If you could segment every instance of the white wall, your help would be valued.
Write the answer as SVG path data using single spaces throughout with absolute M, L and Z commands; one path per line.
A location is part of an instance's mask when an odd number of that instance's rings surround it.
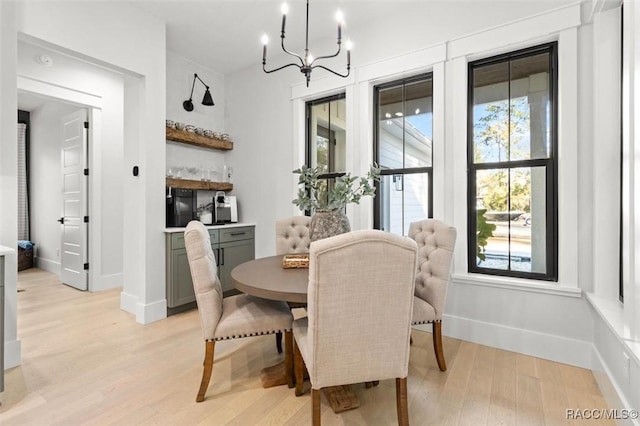
M 15 4 L 8 2 L 0 2 L 0 70 L 0 199 L 5 206 L 17 206 L 17 142 L 16 117 L 17 95 L 16 91 L 17 43 L 15 17 Z M 17 337 L 17 259 L 15 255 L 7 255 L 5 259 L 5 304 L 4 308 L 5 370 L 20 364 L 21 352 L 21 344 Z M 17 208 L 5 208 L 0 210 L 0 245 L 14 248 L 17 240 Z
M 167 52 L 167 119 L 212 130 L 216 132 L 225 133 L 225 93 L 224 76 L 203 66 L 188 60 L 173 52 Z M 175 173 L 176 168 L 189 167 L 195 167 L 213 170 L 218 174 L 210 180 L 222 181 L 222 167 L 229 162 L 227 152 L 203 148 L 167 141 L 166 150 L 166 167 Z M 215 105 L 211 106 L 205 106 L 201 104 L 205 89 L 204 85 L 196 80 L 193 95 L 194 111 L 188 112 L 182 106 L 183 102 L 189 98 L 195 72 L 209 86 Z M 198 191 L 198 205 L 211 203 L 215 191 Z M 239 220 L 244 220 L 243 212 L 240 207 Z M 234 134 L 230 136 L 235 140 Z M 194 178 L 199 180 L 199 175 Z
M 35 251 L 35 265 L 40 268 L 60 275 L 60 252 L 61 228 L 57 221 L 61 217 L 62 201 L 62 181 L 54 177 L 61 177 L 61 143 L 63 136 L 61 123 L 64 116 L 79 109 L 59 102 L 50 102 L 30 112 L 30 182 L 30 216 L 31 240 L 36 244 Z
M 122 286 L 123 208 L 122 198 L 123 142 L 123 114 L 124 84 L 122 74 L 74 58 L 38 44 L 18 41 L 18 89 L 36 93 L 45 91 L 48 96 L 57 97 L 70 104 L 83 102 L 74 95 L 81 94 L 92 97 L 89 101 L 99 106 L 100 123 L 96 123 L 90 131 L 89 145 L 89 227 L 90 243 L 88 248 L 90 269 L 89 290 L 95 291 Z M 54 250 L 37 243 L 37 249 L 44 249 L 48 252 L 44 261 L 59 262 Z M 34 60 L 44 53 L 53 59 L 53 67 L 44 67 Z M 58 245 L 60 228 L 55 222 L 49 222 L 50 232 L 58 232 Z M 70 88 L 71 95 L 56 92 L 60 88 Z M 54 214 L 60 215 L 58 206 Z M 59 191 L 54 196 L 61 196 Z M 54 238 L 46 243 L 53 243 Z
M 47 43 L 76 57 L 120 71 L 125 74 L 126 88 L 124 95 L 127 116 L 125 120 L 124 139 L 125 151 L 122 186 L 123 212 L 122 224 L 124 239 L 121 249 L 123 261 L 123 291 L 121 297 L 121 307 L 133 314 L 138 322 L 147 323 L 166 317 L 164 253 L 164 196 L 165 150 L 164 127 L 166 96 L 166 56 L 165 27 L 163 23 L 128 4 L 99 1 L 93 2 L 26 2 L 0 2 L 0 61 L 2 68 L 0 79 L 0 108 L 3 124 L 0 128 L 0 148 L 2 155 L 2 202 L 8 206 L 17 204 L 15 159 L 16 143 L 15 117 L 17 85 L 17 34 Z M 7 365 L 19 364 L 19 343 L 16 338 L 16 306 L 15 293 L 16 274 L 9 258 L 7 278 L 6 325 L 5 332 Z M 1 245 L 14 246 L 16 238 L 17 220 L 15 213 L 7 213 L 0 224 L 0 241 Z M 130 170 L 135 164 L 140 167 L 140 176 L 133 177 Z M 94 110 L 91 114 L 98 129 L 101 124 Z M 105 221 L 102 225 L 107 229 L 111 225 Z

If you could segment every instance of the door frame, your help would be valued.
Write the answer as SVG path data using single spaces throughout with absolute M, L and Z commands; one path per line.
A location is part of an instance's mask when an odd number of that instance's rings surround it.
M 100 187 L 101 179 L 100 171 L 93 166 L 98 162 L 93 161 L 100 155 L 101 137 L 100 126 L 103 102 L 100 96 L 77 91 L 72 88 L 58 86 L 43 81 L 35 80 L 23 75 L 17 75 L 17 93 L 28 93 L 54 101 L 70 104 L 87 110 L 87 119 L 89 123 L 87 147 L 87 167 L 91 170 L 87 185 L 87 213 L 90 218 L 87 231 L 87 261 L 90 265 L 88 272 L 88 291 L 94 291 L 100 287 L 96 285 L 96 271 L 100 270 L 99 261 L 100 257 L 100 246 L 94 237 L 99 232 L 101 217 L 99 213 L 101 208 L 100 197 L 95 196 L 96 190 Z

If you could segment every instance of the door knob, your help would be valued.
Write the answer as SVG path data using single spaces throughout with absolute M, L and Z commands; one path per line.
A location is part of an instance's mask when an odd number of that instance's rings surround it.
M 58 223 L 64 224 L 64 217 L 62 217 L 56 221 L 60 222 Z

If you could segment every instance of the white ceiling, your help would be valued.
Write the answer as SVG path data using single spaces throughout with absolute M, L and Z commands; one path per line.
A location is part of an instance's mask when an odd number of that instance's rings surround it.
M 206 1 L 184 0 L 129 0 L 130 4 L 143 10 L 165 22 L 167 31 L 167 49 L 208 68 L 224 74 L 252 65 L 261 66 L 262 50 L 261 38 L 264 33 L 269 34 L 269 59 L 279 51 L 281 19 L 280 6 L 283 0 L 210 0 Z M 530 4 L 534 2 L 560 5 L 574 0 L 310 0 L 310 28 L 309 41 L 310 47 L 336 38 L 337 32 L 335 13 L 339 9 L 343 12 L 346 24 L 343 30 L 343 38 L 348 39 L 351 32 L 357 32 L 357 29 L 377 23 L 381 30 L 394 27 L 384 22 L 402 25 L 407 14 L 416 13 L 428 15 L 432 9 L 443 10 L 443 4 L 456 4 L 458 11 L 465 2 L 476 6 L 480 3 L 499 11 L 501 4 L 520 2 Z M 306 0 L 288 0 L 287 33 L 286 44 L 287 48 L 301 54 L 304 48 Z M 354 40 L 356 49 L 363 40 Z
M 156 1 L 134 0 L 132 4 L 165 22 L 167 31 L 167 49 L 206 67 L 225 74 L 254 64 L 260 67 L 262 56 L 261 36 L 266 32 L 270 37 L 269 52 L 273 54 L 279 50 L 281 21 L 281 0 L 232 0 L 186 1 L 166 0 Z M 383 18 L 395 4 L 407 2 L 403 0 L 387 1 L 340 0 L 310 0 L 310 45 L 322 40 L 337 37 L 336 11 L 340 9 L 344 13 L 346 25 L 343 30 L 343 38 L 349 38 L 349 29 Z M 304 47 L 304 38 L 306 3 L 300 0 L 289 0 L 289 11 L 287 19 L 287 48 L 301 54 Z

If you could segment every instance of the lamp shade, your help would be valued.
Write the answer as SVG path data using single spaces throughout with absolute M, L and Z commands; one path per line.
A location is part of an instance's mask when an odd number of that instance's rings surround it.
M 204 95 L 202 102 L 203 105 L 208 106 L 213 106 L 214 104 L 214 100 L 213 102 L 212 96 L 208 88 L 207 88 Z

